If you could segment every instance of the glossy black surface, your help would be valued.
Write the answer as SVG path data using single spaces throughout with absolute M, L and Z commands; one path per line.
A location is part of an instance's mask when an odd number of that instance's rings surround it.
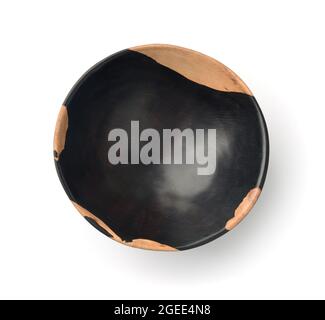
M 88 210 L 104 222 L 125 241 L 139 238 L 153 240 L 181 250 L 197 246 L 216 238 L 226 232 L 225 225 L 234 215 L 234 211 L 249 191 L 255 187 L 262 187 L 265 177 L 268 158 L 268 147 L 266 127 L 259 108 L 254 97 L 241 93 L 233 93 L 218 91 L 191 81 L 172 70 L 159 64 L 141 53 L 126 50 L 104 60 L 86 73 L 69 94 L 64 103 L 67 107 L 69 123 L 64 149 L 57 164 L 57 169 L 63 184 L 71 200 Z M 196 172 L 197 165 L 112 165 L 107 160 L 107 154 L 110 144 L 107 140 L 108 132 L 114 128 L 123 128 L 130 134 L 130 120 L 139 120 L 141 129 L 154 128 L 161 132 L 163 128 L 210 128 L 217 129 L 217 169 L 212 176 L 198 176 Z

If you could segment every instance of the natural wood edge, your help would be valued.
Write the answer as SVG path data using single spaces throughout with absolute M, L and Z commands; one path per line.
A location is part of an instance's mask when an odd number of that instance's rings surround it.
M 144 239 L 135 239 L 130 242 L 121 242 L 131 247 L 149 250 L 162 251 L 176 251 L 178 250 L 172 247 L 152 240 Z
M 111 236 L 112 234 L 112 239 L 113 239 L 119 242 L 122 242 L 122 239 L 110 228 L 100 219 L 94 215 L 86 209 L 82 207 L 76 203 L 72 201 L 72 203 L 82 216 L 85 217 L 91 218 L 93 220 L 102 228 L 107 231 Z
M 65 147 L 66 135 L 68 127 L 68 115 L 66 106 L 63 105 L 60 109 L 57 120 L 55 130 L 54 138 L 54 142 L 55 160 L 58 161 L 61 153 Z
M 250 190 L 248 193 L 236 209 L 234 215 L 234 217 L 227 222 L 225 228 L 229 231 L 231 230 L 239 224 L 248 214 L 255 204 L 258 199 L 261 192 L 260 188 L 256 187 L 256 188 Z
M 235 92 L 244 93 L 248 95 L 252 95 L 252 93 L 245 83 L 230 69 L 218 61 L 208 56 L 196 51 L 178 46 L 163 44 L 150 44 L 128 48 L 130 50 L 135 51 L 143 54 L 153 59 L 157 62 L 179 73 L 188 79 L 216 90 L 228 92 Z
M 107 226 L 107 224 L 87 210 L 76 203 L 72 201 L 72 203 L 82 216 L 90 218 L 95 221 L 98 225 L 109 233 L 112 237 L 112 239 L 118 242 L 131 247 L 150 250 L 161 251 L 176 251 L 178 250 L 174 248 L 167 245 L 162 244 L 152 240 L 144 239 L 135 239 L 130 242 L 125 241 L 120 238 L 111 228 Z

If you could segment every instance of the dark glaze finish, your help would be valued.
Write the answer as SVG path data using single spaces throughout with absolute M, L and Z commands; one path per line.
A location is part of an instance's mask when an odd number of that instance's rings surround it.
M 262 188 L 266 174 L 268 158 L 268 140 L 265 122 L 255 99 L 247 94 L 218 91 L 192 81 L 140 53 L 129 50 L 124 50 L 100 62 L 85 74 L 71 91 L 64 103 L 68 113 L 68 127 L 64 149 L 56 162 L 57 170 L 63 185 L 71 200 L 86 209 L 105 223 L 124 241 L 128 242 L 139 238 L 152 240 L 180 250 L 187 249 L 209 242 L 227 232 L 225 228 L 227 221 L 233 218 L 235 210 L 250 190 L 257 187 Z M 107 137 L 110 130 L 116 128 L 123 128 L 128 132 L 130 140 L 130 120 L 140 120 L 140 130 L 147 128 L 154 128 L 161 132 L 163 128 L 201 128 L 210 128 L 217 129 L 217 169 L 212 176 L 197 176 L 196 165 L 111 165 L 107 159 L 109 144 Z M 97 228 L 107 234 L 101 227 Z

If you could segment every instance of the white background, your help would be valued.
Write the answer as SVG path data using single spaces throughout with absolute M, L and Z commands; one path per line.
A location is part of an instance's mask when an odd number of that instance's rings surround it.
M 106 299 L 242 299 L 277 299 L 325 298 L 325 281 L 324 138 L 324 97 L 325 49 L 324 45 L 325 13 L 324 1 L 166 1 L 94 1 L 0 1 L 0 153 L 0 298 L 63 299 L 93 298 Z M 263 193 L 253 211 L 240 226 L 220 239 L 199 248 L 179 253 L 160 253 L 129 248 L 110 240 L 86 223 L 72 206 L 61 186 L 54 167 L 52 152 L 53 133 L 57 115 L 62 102 L 75 81 L 91 66 L 106 56 L 127 47 L 149 43 L 169 43 L 191 48 L 212 56 L 227 65 L 243 78 L 255 95 L 265 116 L 269 129 L 271 148 L 269 171 Z

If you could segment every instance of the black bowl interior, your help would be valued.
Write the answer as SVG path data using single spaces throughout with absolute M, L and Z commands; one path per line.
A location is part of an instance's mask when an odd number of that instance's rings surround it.
M 213 59 L 188 49 L 164 45 L 150 45 L 125 50 L 104 59 L 84 74 L 68 95 L 59 114 L 55 136 L 54 150 L 56 167 L 61 181 L 70 199 L 86 219 L 98 229 L 111 238 L 134 247 L 158 250 L 183 250 L 201 245 L 222 235 L 238 224 L 247 214 L 259 196 L 265 179 L 268 160 L 268 139 L 266 126 L 260 108 L 248 88 L 232 71 Z M 195 157 L 194 163 L 186 162 L 186 137 L 181 140 L 182 163 L 164 163 L 163 136 L 166 129 L 192 130 L 194 139 L 194 149 L 198 147 L 197 130 L 203 130 L 204 144 L 203 155 L 207 155 L 210 146 L 216 158 L 212 157 L 210 174 L 197 174 L 203 167 Z M 116 151 L 116 157 L 123 155 L 127 163 L 114 164 L 107 159 L 109 151 L 119 140 L 109 142 L 108 135 L 116 128 L 123 129 L 127 135 L 126 148 Z M 144 142 L 134 133 L 137 129 L 140 133 L 149 128 L 158 131 L 159 142 L 150 137 Z M 144 163 L 140 155 L 146 151 L 149 157 L 156 151 L 156 163 Z M 215 134 L 216 139 L 209 142 L 208 129 Z M 148 151 L 150 139 L 156 144 Z M 132 157 L 139 159 L 138 163 L 132 163 Z

